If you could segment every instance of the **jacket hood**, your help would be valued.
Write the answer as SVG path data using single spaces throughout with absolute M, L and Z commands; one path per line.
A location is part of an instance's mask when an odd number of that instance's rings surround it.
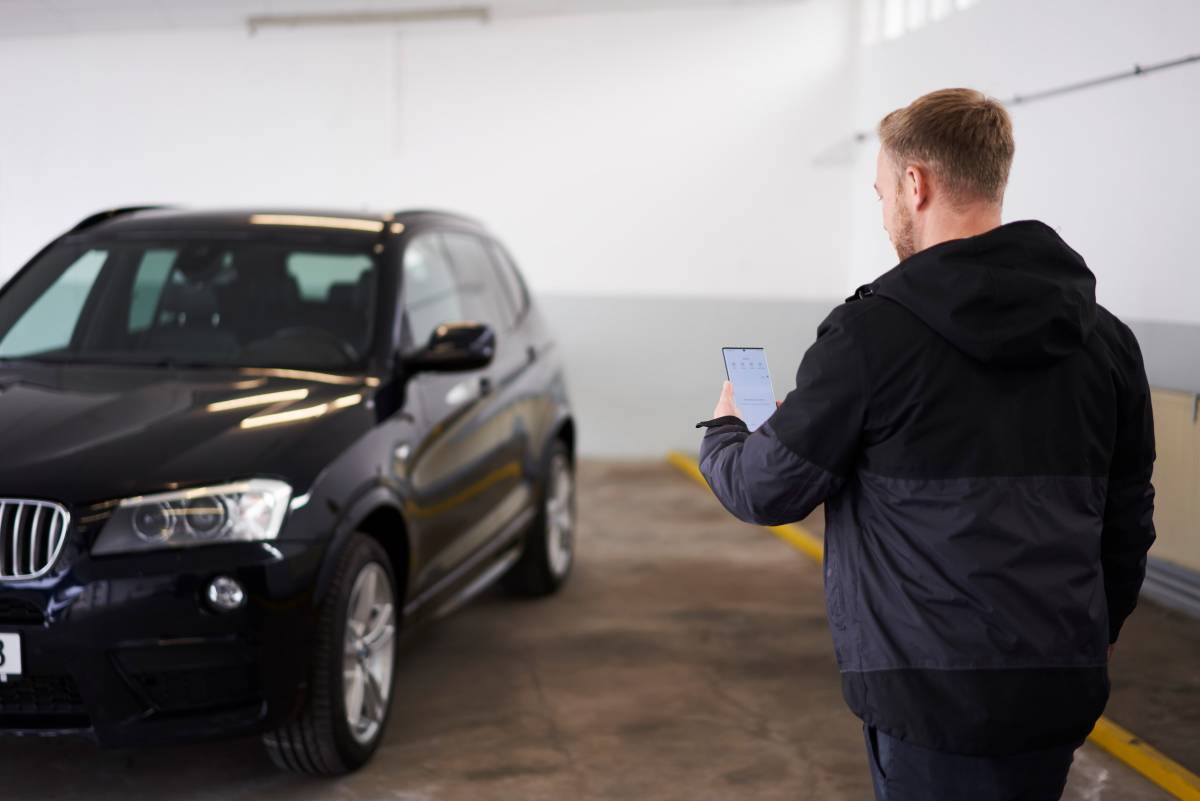
M 980 362 L 1008 366 L 1046 366 L 1077 352 L 1087 340 L 1096 322 L 1095 277 L 1079 254 L 1070 248 L 1050 227 L 1036 220 L 1009 223 L 978 236 L 944 242 L 913 255 L 869 285 L 872 291 L 905 307 L 956 348 Z

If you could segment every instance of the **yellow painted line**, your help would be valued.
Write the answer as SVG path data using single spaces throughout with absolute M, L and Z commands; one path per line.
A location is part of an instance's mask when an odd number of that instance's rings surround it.
M 1089 736 L 1090 741 L 1103 749 L 1178 799 L 1185 801 L 1200 801 L 1200 776 L 1196 775 L 1131 733 L 1102 716 Z
M 1100 717 L 1088 739 L 1141 775 L 1181 801 L 1200 801 L 1200 777 L 1192 773 L 1136 736 L 1104 717 Z M 799 525 L 790 525 L 767 527 L 773 533 L 818 562 L 822 561 L 823 542 Z M 707 483 L 695 460 L 681 452 L 673 451 L 667 455 L 667 461 L 706 487 Z
M 778 537 L 802 552 L 818 563 L 823 563 L 823 540 L 798 524 L 786 524 L 777 526 L 766 526 L 766 528 Z M 678 451 L 671 451 L 667 457 L 669 462 L 707 488 L 707 483 L 694 459 Z

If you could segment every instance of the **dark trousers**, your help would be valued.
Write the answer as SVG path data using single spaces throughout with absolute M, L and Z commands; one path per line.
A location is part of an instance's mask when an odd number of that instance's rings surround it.
M 903 742 L 873 728 L 864 725 L 866 744 L 877 801 L 1058 801 L 1061 797 L 1077 745 L 1067 746 L 1000 757 L 970 756 L 940 752 Z

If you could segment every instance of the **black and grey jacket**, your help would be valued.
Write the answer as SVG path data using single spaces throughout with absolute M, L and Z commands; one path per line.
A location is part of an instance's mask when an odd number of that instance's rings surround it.
M 799 366 L 795 388 L 772 417 L 752 434 L 736 416 L 707 421 L 699 466 L 715 494 L 737 518 L 764 525 L 797 521 L 824 502 L 826 519 L 826 602 L 846 699 L 857 716 L 891 735 L 932 749 L 969 754 L 1002 754 L 1083 741 L 1109 697 L 1105 652 L 1135 605 L 1154 531 L 1151 471 L 1155 455 L 1150 397 L 1139 347 L 1130 329 L 1094 301 L 1095 278 L 1081 258 L 1042 222 L 1011 223 L 979 236 L 942 243 L 904 261 L 831 312 Z

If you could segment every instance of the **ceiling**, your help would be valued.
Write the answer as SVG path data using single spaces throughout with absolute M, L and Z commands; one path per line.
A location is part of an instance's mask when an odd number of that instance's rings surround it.
M 549 15 L 609 11 L 633 11 L 650 9 L 744 5 L 788 0 L 0 0 L 0 37 L 40 36 L 120 31 L 172 30 L 201 28 L 248 27 L 248 18 L 264 15 L 289 15 L 374 13 L 471 7 L 486 7 L 493 18 Z

